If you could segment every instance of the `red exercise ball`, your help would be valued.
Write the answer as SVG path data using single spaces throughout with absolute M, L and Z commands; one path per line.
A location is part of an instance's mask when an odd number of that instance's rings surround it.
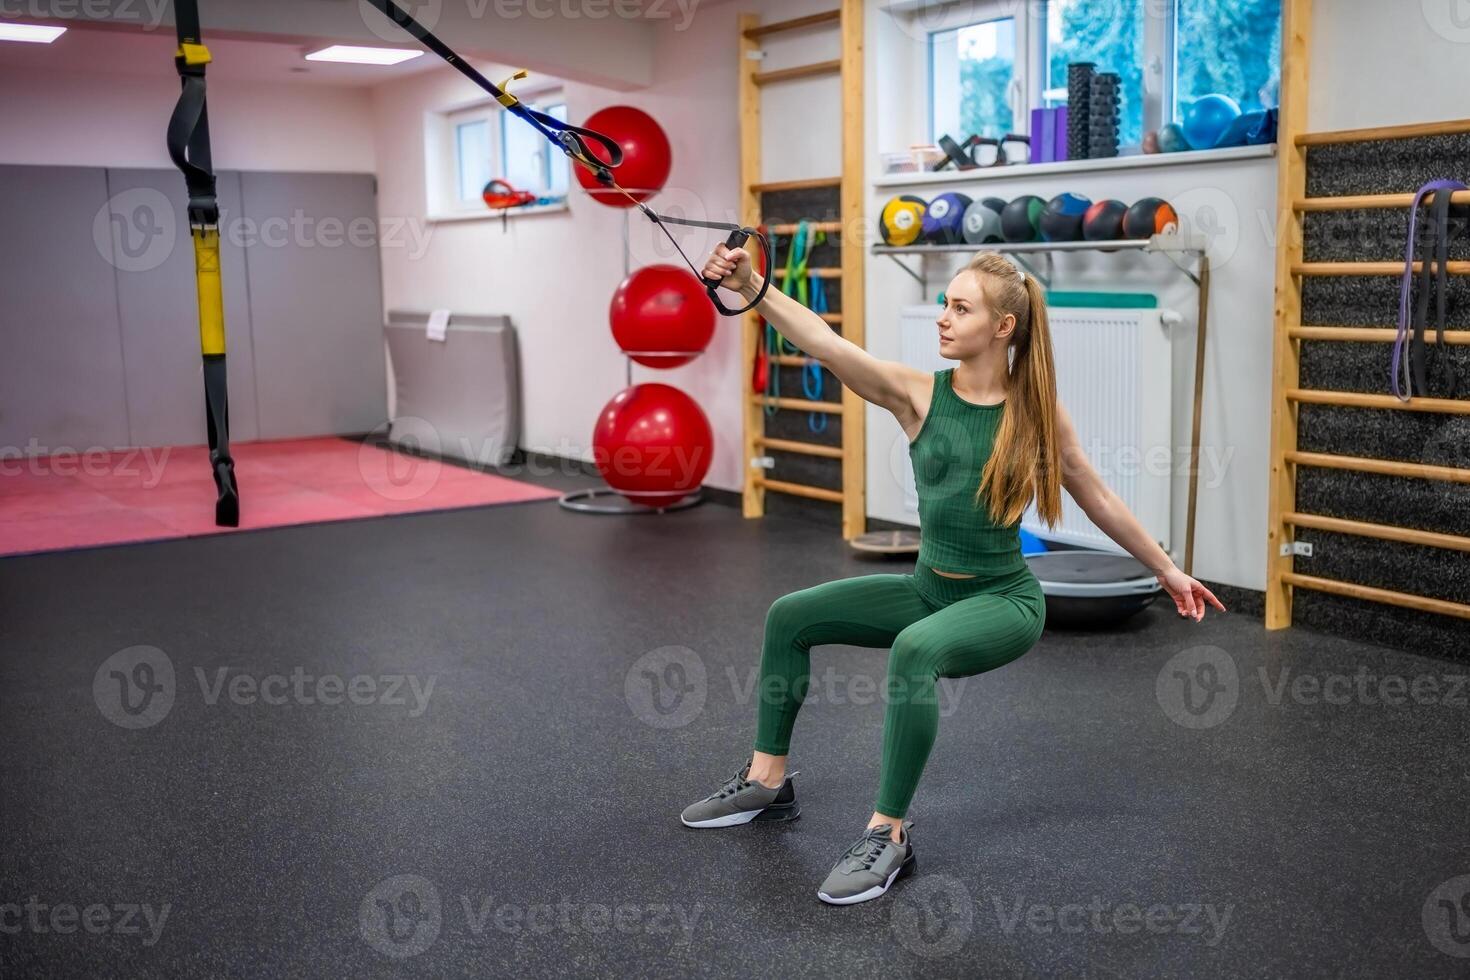
M 593 434 L 594 463 L 609 486 L 633 502 L 652 507 L 669 507 L 700 487 L 711 463 L 713 450 L 712 428 L 698 404 L 681 390 L 659 383 L 638 384 L 616 394 L 600 413 Z
M 630 106 L 611 106 L 595 112 L 583 123 L 583 127 L 606 135 L 623 149 L 624 161 L 612 171 L 614 180 L 641 203 L 663 188 L 671 169 L 671 148 L 666 135 L 657 122 L 644 111 Z M 628 208 L 634 205 L 627 197 L 599 183 L 594 174 L 585 167 L 574 166 L 579 184 L 595 199 L 611 207 Z M 592 154 L 604 162 L 610 162 L 606 151 L 595 142 L 587 141 Z
M 639 363 L 652 368 L 671 368 L 688 363 L 708 346 L 715 329 L 715 312 L 702 284 L 687 270 L 669 264 L 657 264 L 636 270 L 617 287 L 612 299 L 609 312 L 612 334 L 620 349 L 628 353 Z M 687 355 L 641 354 L 636 352 L 687 352 Z

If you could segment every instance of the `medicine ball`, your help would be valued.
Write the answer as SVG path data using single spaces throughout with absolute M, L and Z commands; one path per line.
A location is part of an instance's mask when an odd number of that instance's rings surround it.
M 1097 202 L 1088 209 L 1083 220 L 1083 238 L 1088 241 L 1108 241 L 1122 238 L 1124 217 L 1128 210 L 1127 205 L 1120 201 L 1110 199 Z
M 1083 219 L 1093 202 L 1088 198 L 1077 194 L 1065 193 L 1053 198 L 1044 208 L 1040 220 L 1040 230 L 1043 240 L 1050 242 L 1076 241 L 1082 239 Z
M 1002 199 L 990 197 L 973 202 L 965 211 L 963 232 L 965 242 L 972 244 L 987 244 L 1004 242 L 1002 230 L 1002 215 L 1007 203 Z
M 1147 239 L 1156 234 L 1177 231 L 1179 224 L 1179 218 L 1173 207 L 1167 202 L 1158 198 L 1151 197 L 1140 200 L 1127 210 L 1123 220 L 1123 229 L 1125 237 L 1129 239 Z
M 1182 126 L 1178 123 L 1170 123 L 1158 130 L 1158 142 L 1160 153 L 1171 153 L 1188 151 L 1192 148 L 1184 133 Z
M 1002 231 L 1005 241 L 1011 243 L 1032 242 L 1038 240 L 1040 232 L 1040 217 L 1047 203 L 1033 195 L 1026 195 L 1011 201 L 1002 212 Z
M 919 237 L 922 231 L 923 218 L 927 208 L 926 202 L 921 198 L 910 195 L 900 195 L 889 200 L 882 209 L 880 221 L 880 233 L 885 244 L 893 246 L 905 246 L 913 244 Z
M 963 228 L 966 211 L 972 202 L 969 197 L 961 193 L 947 192 L 931 200 L 922 219 L 922 237 L 925 242 L 945 245 L 963 242 Z

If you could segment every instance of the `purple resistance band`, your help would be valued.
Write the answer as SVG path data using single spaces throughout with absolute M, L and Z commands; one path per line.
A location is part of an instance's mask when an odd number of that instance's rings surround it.
M 1410 376 L 1407 350 L 1412 329 L 1412 319 L 1410 306 L 1418 211 L 1421 203 L 1426 196 L 1437 191 L 1457 191 L 1470 189 L 1459 181 L 1446 179 L 1429 182 L 1417 191 L 1410 210 L 1409 227 L 1404 271 L 1402 281 L 1397 335 L 1394 346 L 1391 371 L 1391 381 L 1393 394 L 1402 401 L 1408 401 L 1412 396 L 1412 380 Z M 1401 368 L 1403 372 L 1403 385 L 1399 385 Z

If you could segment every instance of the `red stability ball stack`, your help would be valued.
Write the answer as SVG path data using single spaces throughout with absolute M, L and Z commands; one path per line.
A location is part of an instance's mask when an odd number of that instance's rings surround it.
M 611 301 L 609 313 L 612 334 L 619 348 L 640 364 L 653 368 L 673 368 L 688 363 L 708 346 L 715 330 L 716 316 L 702 284 L 688 270 L 667 264 L 658 264 L 636 270 L 619 285 Z
M 671 171 L 671 148 L 666 135 L 657 122 L 644 111 L 630 106 L 611 106 L 595 112 L 583 123 L 583 127 L 606 135 L 622 148 L 625 160 L 613 170 L 613 178 L 641 203 L 663 188 Z M 573 168 L 579 183 L 595 199 L 608 206 L 626 208 L 634 206 L 628 197 L 599 183 L 594 174 L 585 167 L 579 166 Z M 597 144 L 588 142 L 592 154 L 604 162 L 609 162 L 606 152 Z
M 654 508 L 669 507 L 699 489 L 712 461 L 713 441 L 711 426 L 698 404 L 681 390 L 659 383 L 637 384 L 618 393 L 601 411 L 593 433 L 594 463 L 609 486 L 633 502 Z

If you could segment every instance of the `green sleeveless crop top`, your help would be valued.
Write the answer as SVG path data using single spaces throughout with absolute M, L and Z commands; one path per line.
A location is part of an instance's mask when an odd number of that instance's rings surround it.
M 921 544 L 917 561 L 938 571 L 983 576 L 1005 574 L 1026 566 L 1020 547 L 1019 524 L 1003 527 L 992 522 L 983 496 L 977 505 L 975 495 L 983 469 L 989 459 L 1006 404 L 980 405 L 962 400 L 952 389 L 953 368 L 935 372 L 931 407 L 909 449 L 919 501 Z

